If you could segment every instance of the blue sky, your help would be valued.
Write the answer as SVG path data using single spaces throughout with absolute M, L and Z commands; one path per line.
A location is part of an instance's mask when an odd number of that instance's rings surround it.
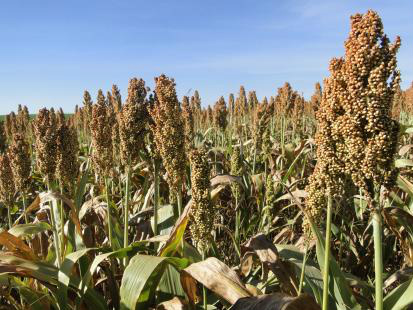
M 43 107 L 61 107 L 68 112 L 73 111 L 76 104 L 81 104 L 83 89 L 88 89 L 94 98 L 99 88 L 108 90 L 113 83 L 118 84 L 125 99 L 127 83 L 130 77 L 142 77 L 152 89 L 154 76 L 164 73 L 176 79 L 178 95 L 192 94 L 195 89 L 199 90 L 203 104 L 213 104 L 222 94 L 226 97 L 230 92 L 237 93 L 240 85 L 256 90 L 259 97 L 274 95 L 277 88 L 287 81 L 307 97 L 312 95 L 314 84 L 328 75 L 328 62 L 334 56 L 344 55 L 343 43 L 349 32 L 349 15 L 371 8 L 379 12 L 384 22 L 385 31 L 392 40 L 397 35 L 402 36 L 402 46 L 398 56 L 404 87 L 408 87 L 413 79 L 413 1 L 256 1 L 239 0 L 235 1 L 179 1 L 161 0 L 155 1 L 98 0 L 78 1 L 22 1 L 2 1 L 0 12 L 0 114 L 8 113 L 20 104 L 26 104 L 32 113 Z

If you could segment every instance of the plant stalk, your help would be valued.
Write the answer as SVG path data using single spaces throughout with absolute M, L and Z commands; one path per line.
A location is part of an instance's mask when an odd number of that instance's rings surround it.
M 178 213 L 179 217 L 181 216 L 183 208 L 182 203 L 182 192 L 180 188 L 182 186 L 179 186 L 179 188 L 177 192 L 177 197 Z
M 12 227 L 11 211 L 10 208 L 11 210 L 11 206 L 8 206 L 7 208 L 8 224 L 10 230 Z
M 128 247 L 128 236 L 129 216 L 129 198 L 130 192 L 129 194 L 130 180 L 130 163 L 128 163 L 128 165 L 126 169 L 126 175 L 125 195 L 124 214 L 124 248 Z M 128 257 L 125 257 L 124 262 L 125 267 L 127 266 L 128 262 Z
M 323 297 L 322 310 L 327 310 L 328 308 L 328 303 L 329 281 L 329 273 L 330 253 L 331 233 L 332 211 L 332 198 L 330 194 L 328 194 L 327 213 L 326 235 L 325 246 L 324 270 L 323 271 Z
M 207 310 L 207 295 L 206 288 L 203 284 L 202 286 L 203 300 L 203 306 L 204 310 Z M 202 261 L 205 261 L 206 257 L 205 250 L 206 249 L 202 250 Z
M 375 273 L 375 310 L 383 310 L 383 264 L 382 241 L 382 218 L 380 209 L 376 209 L 373 213 L 373 227 L 374 247 L 374 251 L 375 257 L 374 255 Z
M 28 219 L 26 211 L 26 203 L 25 194 L 23 191 L 22 195 L 22 199 L 23 207 L 24 216 L 25 224 L 28 224 Z
M 154 235 L 157 236 L 158 234 L 158 218 L 159 198 L 159 161 L 155 159 L 154 162 Z
M 107 177 L 105 177 L 105 192 L 107 207 L 107 214 L 108 224 L 108 228 L 109 244 L 111 248 L 112 246 L 112 221 L 110 208 L 109 189 L 109 182 Z
M 308 251 L 309 245 L 307 242 L 303 258 L 302 268 L 301 272 L 299 285 L 298 296 L 302 295 L 301 294 L 304 280 L 305 273 L 305 269 L 308 256 Z

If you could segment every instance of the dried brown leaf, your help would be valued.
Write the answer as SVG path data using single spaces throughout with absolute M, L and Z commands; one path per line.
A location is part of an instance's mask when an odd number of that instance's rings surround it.
M 280 293 L 275 293 L 277 294 L 264 295 L 253 297 L 241 298 L 232 306 L 231 310 L 320 310 L 321 308 L 316 302 L 312 296 L 305 294 L 303 294 L 298 297 L 293 297 Z

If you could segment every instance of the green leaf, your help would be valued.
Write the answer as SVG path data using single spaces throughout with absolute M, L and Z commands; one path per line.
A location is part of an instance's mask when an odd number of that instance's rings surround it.
M 411 197 L 409 198 L 413 198 L 413 184 L 404 177 L 399 175 L 397 179 L 397 185 Z
M 58 284 L 57 297 L 60 304 L 67 304 L 67 295 L 68 289 L 72 275 L 73 266 L 83 257 L 89 252 L 96 249 L 88 248 L 71 253 L 65 257 L 65 258 L 58 273 L 58 279 L 59 283 Z
M 403 283 L 391 291 L 384 299 L 383 304 L 384 310 L 402 310 L 413 303 L 413 279 Z
M 395 160 L 395 167 L 398 168 L 410 167 L 413 166 L 413 160 L 407 159 L 399 159 Z
M 16 256 L 0 253 L 0 266 L 8 268 L 9 273 L 13 269 L 13 273 L 18 274 L 23 277 L 36 279 L 54 286 L 67 285 L 63 282 L 59 282 L 59 269 L 53 265 L 41 262 L 28 260 Z M 89 287 L 85 289 L 85 297 L 82 301 L 87 304 L 90 309 L 99 310 L 108 310 L 107 305 L 102 296 L 97 293 L 93 288 Z M 70 285 L 66 288 L 74 291 L 76 293 L 80 292 L 76 289 L 79 284 L 79 279 L 75 276 L 71 276 L 70 281 Z M 59 309 L 66 309 L 67 305 L 59 303 Z M 54 294 L 53 290 L 51 294 Z
M 188 260 L 184 259 L 172 257 L 160 257 L 138 254 L 132 258 L 124 273 L 120 289 L 121 305 L 121 310 L 147 309 L 154 296 L 157 287 L 168 265 L 171 265 L 178 270 L 185 268 L 188 264 Z
M 22 237 L 31 235 L 46 231 L 52 229 L 50 225 L 48 223 L 44 222 L 37 222 L 39 223 L 26 224 L 22 224 L 13 226 L 8 232 L 13 235 L 17 237 Z
M 176 296 L 185 297 L 185 293 L 182 287 L 180 280 L 180 274 L 172 265 L 168 265 L 165 270 L 164 274 L 163 274 L 158 287 L 157 294 L 161 300 L 161 301 L 165 301 L 171 299 Z
M 158 229 L 159 235 L 166 235 L 170 233 L 176 221 L 176 217 L 174 211 L 174 206 L 172 205 L 164 205 L 159 207 L 158 212 Z M 154 232 L 154 217 L 151 217 L 151 225 Z
M 352 293 L 348 283 L 347 282 L 344 273 L 341 271 L 339 266 L 336 261 L 332 255 L 330 255 L 330 275 L 329 279 L 332 280 L 330 287 L 333 286 L 334 292 L 330 292 L 330 297 L 334 298 L 334 300 L 339 309 L 343 308 L 344 309 L 361 309 L 361 305 L 357 303 L 356 299 Z M 317 260 L 322 271 L 324 268 L 325 246 L 324 248 L 325 241 L 316 225 L 314 223 L 311 218 L 308 218 L 311 225 L 312 232 L 316 236 L 317 240 L 316 246 Z

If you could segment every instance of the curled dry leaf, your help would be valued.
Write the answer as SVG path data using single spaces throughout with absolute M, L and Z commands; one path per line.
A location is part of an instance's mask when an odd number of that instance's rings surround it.
M 174 297 L 174 298 L 168 301 L 166 301 L 158 305 L 156 309 L 159 310 L 184 310 L 188 309 L 188 302 L 177 297 Z
M 211 184 L 211 187 L 214 187 L 218 185 L 228 185 L 235 182 L 242 186 L 243 186 L 242 179 L 240 176 L 226 175 L 218 175 L 216 176 L 210 180 Z
M 276 202 L 284 200 L 289 200 L 294 199 L 305 198 L 309 195 L 308 194 L 305 190 L 295 190 L 295 191 L 283 195 L 276 200 Z
M 4 246 L 7 251 L 12 253 L 13 255 L 24 259 L 31 260 L 37 260 L 37 258 L 30 247 L 20 238 L 13 235 L 6 231 L 4 231 L 0 233 L 0 245 Z
M 235 271 L 216 258 L 211 257 L 198 263 L 192 264 L 181 272 L 181 283 L 191 302 L 196 304 L 196 300 L 192 300 L 190 296 L 193 296 L 194 289 L 197 281 L 213 292 L 218 296 L 233 305 L 238 299 L 253 296 L 251 294 L 241 281 Z
M 409 144 L 402 146 L 399 150 L 399 155 L 402 156 L 406 155 L 413 146 L 413 144 Z
M 241 260 L 240 266 L 240 270 L 239 270 L 242 276 L 247 277 L 250 273 L 252 269 L 253 265 L 253 257 L 254 253 L 252 252 L 249 252 L 245 253 Z
M 82 236 L 82 231 L 80 222 L 76 208 L 75 204 L 69 199 L 57 192 L 50 191 L 46 192 L 39 193 L 40 203 L 41 204 L 54 200 L 60 200 L 64 202 L 64 204 L 70 208 L 70 217 L 74 224 L 79 235 L 80 236 Z
M 40 197 L 38 196 L 37 195 L 35 199 L 26 209 L 18 218 L 14 223 L 14 225 L 18 224 L 23 217 L 31 212 L 32 212 L 38 209 L 40 205 Z
M 189 215 L 191 211 L 192 205 L 192 198 L 187 204 L 178 220 L 176 222 L 169 235 L 168 241 L 162 246 L 158 252 L 159 256 L 169 256 L 173 254 L 176 250 L 176 245 L 179 244 L 183 236 L 189 220 Z M 213 202 L 216 200 L 219 194 L 226 186 L 221 185 L 211 191 L 211 198 Z
M 260 233 L 252 238 L 242 245 L 241 250 L 244 253 L 253 251 L 258 257 L 263 265 L 263 270 L 271 270 L 281 283 L 281 287 L 282 291 L 290 295 L 294 295 L 298 292 L 298 288 L 297 281 L 293 266 L 287 262 L 282 261 L 280 258 L 277 250 L 273 243 L 270 242 L 264 234 Z
M 276 293 L 269 295 L 262 295 L 254 297 L 240 298 L 231 308 L 231 310 L 320 310 L 321 308 L 316 302 L 313 297 L 307 294 L 303 294 L 298 297 L 293 297 L 280 293 Z

